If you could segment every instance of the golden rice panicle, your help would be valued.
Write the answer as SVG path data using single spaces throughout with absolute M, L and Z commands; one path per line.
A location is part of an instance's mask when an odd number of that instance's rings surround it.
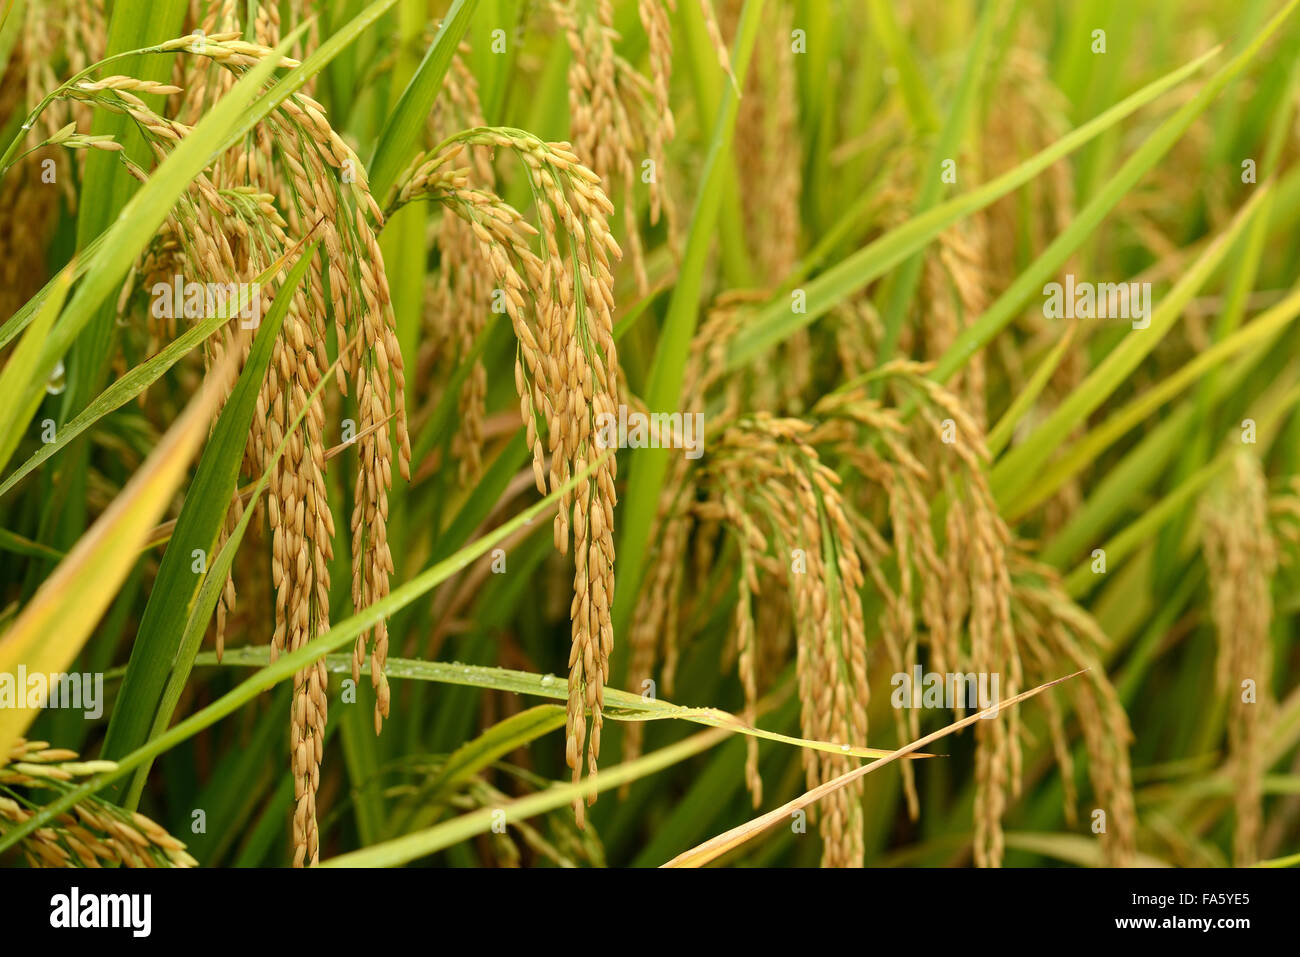
M 884 486 L 893 541 L 886 546 L 870 521 L 857 520 L 855 531 L 866 541 L 862 554 L 868 574 L 882 598 L 881 630 L 891 659 L 904 673 L 918 664 L 917 652 L 923 640 L 930 645 L 934 663 L 958 671 L 1000 675 L 1000 694 L 1015 695 L 1024 684 L 1023 660 L 1012 629 L 1011 538 L 984 477 L 987 454 L 980 425 L 955 396 L 926 377 L 928 365 L 897 359 L 877 370 L 894 407 L 884 405 L 865 384 L 825 397 L 812 411 L 819 424 L 809 440 L 855 465 L 867 482 L 854 497 L 864 517 L 872 514 L 872 485 Z M 1021 727 L 1016 709 L 993 721 L 981 722 L 976 731 L 975 860 L 979 866 L 998 866 L 1003 852 L 1001 821 L 1009 793 L 1018 793 L 1021 773 Z M 943 495 L 948 503 L 943 546 L 934 537 L 929 502 Z M 901 737 L 916 737 L 920 729 L 915 714 L 895 716 Z M 903 771 L 910 813 L 917 814 L 917 801 L 910 767 Z M 915 403 L 916 413 L 906 423 L 898 411 L 907 402 Z M 886 576 L 882 561 L 892 550 L 897 570 Z M 912 609 L 919 604 L 920 621 Z
M 790 38 L 794 25 L 794 7 L 782 5 L 772 13 L 775 22 L 760 34 L 737 113 L 734 150 L 742 190 L 747 236 L 754 245 L 754 257 L 763 275 L 773 282 L 784 280 L 798 263 L 802 219 L 800 211 L 803 161 L 800 136 L 797 73 Z M 734 0 L 725 6 L 723 16 L 729 30 L 734 30 L 744 3 Z
M 570 361 L 559 371 L 568 384 L 568 395 L 556 419 L 564 423 L 562 436 L 552 435 L 551 489 L 594 466 L 594 474 L 580 483 L 571 506 L 564 495 L 556 525 L 557 542 L 563 543 L 571 507 L 572 543 L 575 565 L 570 682 L 569 732 L 565 754 L 576 776 L 580 773 L 581 729 L 586 720 L 575 699 L 581 687 L 585 709 L 591 713 L 591 731 L 587 753 L 587 767 L 594 776 L 600 746 L 604 684 L 608 679 L 613 640 L 611 612 L 614 590 L 614 548 L 615 460 L 613 451 L 598 447 L 594 424 L 601 415 L 616 415 L 616 375 L 608 360 L 614 358 L 611 321 L 612 281 L 588 276 L 588 309 L 598 310 L 599 340 L 606 362 L 595 352 L 589 357 L 573 332 L 563 347 Z M 564 290 L 559 306 L 572 316 L 577 311 Z M 572 319 L 566 319 L 559 329 L 576 326 Z M 604 287 L 599 293 L 590 288 L 598 283 Z
M 272 469 L 265 506 L 271 533 L 272 569 L 271 582 L 276 591 L 272 655 L 296 650 L 329 627 L 329 564 L 333 557 L 334 522 L 324 476 L 326 439 L 324 403 L 317 389 L 326 368 L 324 308 L 318 269 L 294 292 L 258 400 L 259 415 L 247 447 L 254 473 Z M 316 208 L 327 211 L 335 208 L 329 190 L 323 186 L 326 164 L 320 159 L 317 138 L 306 131 L 303 120 L 315 121 L 298 102 L 288 101 L 265 131 L 280 140 L 282 158 L 298 157 L 285 168 L 269 162 L 271 151 L 265 140 L 251 154 L 236 149 L 226 153 L 214 174 L 219 182 L 238 184 L 256 175 L 255 189 L 270 189 L 290 212 L 288 221 L 271 217 L 269 230 L 230 229 L 237 223 L 212 222 L 206 234 L 224 239 L 229 228 L 233 237 L 215 256 L 206 257 L 204 271 L 213 276 L 238 276 L 246 282 L 308 231 L 288 197 L 306 192 L 317 199 Z M 317 662 L 295 673 L 290 719 L 291 766 L 295 804 L 292 829 L 295 866 L 314 865 L 320 857 L 316 805 L 327 713 L 327 678 L 323 662 Z M 282 457 L 272 465 L 270 458 L 301 414 L 302 424 L 289 439 Z M 231 208 L 208 208 L 204 216 L 230 215 Z M 268 249 L 248 240 L 256 234 L 274 244 Z M 229 580 L 222 596 L 227 604 L 233 593 Z
M 744 206 L 746 230 L 760 274 L 771 284 L 783 282 L 797 266 L 800 254 L 802 179 L 803 160 L 799 127 L 799 106 L 795 56 L 789 40 L 794 26 L 794 8 L 781 6 L 773 14 L 773 26 L 760 34 L 737 113 L 735 154 Z M 812 336 L 806 328 L 793 333 L 769 359 L 762 360 L 755 371 L 766 404 L 798 414 L 803 412 L 802 397 L 812 379 Z M 734 30 L 743 5 L 733 1 L 723 9 L 723 19 L 730 33 Z M 778 375 L 764 369 L 769 363 L 781 369 Z
M 359 609 L 385 596 L 393 567 L 386 540 L 387 499 L 394 451 L 388 428 L 392 424 L 399 470 L 409 477 L 410 444 L 406 424 L 403 369 L 383 264 L 373 229 L 383 221 L 358 158 L 331 127 L 320 105 L 302 92 L 289 97 L 251 136 L 251 148 L 235 147 L 221 157 L 210 175 L 225 191 L 219 195 L 203 177 L 192 190 L 202 198 L 193 215 L 203 224 L 195 255 L 185 258 L 186 271 L 212 280 L 251 279 L 297 242 L 318 234 L 323 254 L 292 298 L 262 389 L 247 452 L 253 473 L 262 472 L 300 414 L 304 419 L 271 472 L 266 504 L 272 547 L 272 583 L 276 590 L 273 654 L 295 650 L 329 627 L 330 575 L 335 528 L 325 483 L 326 417 L 318 387 L 328 365 L 325 321 L 332 311 L 336 323 L 340 354 L 338 382 L 342 391 L 350 378 L 358 402 L 357 445 L 360 465 L 353 518 L 353 599 Z M 320 662 L 297 673 L 291 713 L 292 766 L 295 783 L 294 847 L 296 864 L 315 863 L 319 852 L 315 802 L 326 719 L 326 672 Z M 207 36 L 199 56 L 181 58 L 199 75 L 212 63 L 237 74 L 269 51 L 232 33 Z M 360 634 L 354 656 L 360 662 L 368 652 L 376 695 L 376 729 L 390 708 L 386 675 L 387 631 L 382 623 L 369 634 Z M 168 127 L 154 122 L 158 140 L 167 140 Z M 327 275 L 331 302 L 324 295 Z
M 1264 772 L 1264 736 L 1270 704 L 1271 672 L 1272 579 L 1278 564 L 1277 546 L 1270 523 L 1267 483 L 1260 461 L 1247 451 L 1236 452 L 1229 474 L 1203 498 L 1201 510 L 1203 551 L 1209 576 L 1211 613 L 1218 638 L 1216 673 L 1219 692 L 1228 696 L 1228 750 L 1234 790 L 1235 824 L 1232 855 L 1238 867 L 1256 862 L 1262 823 L 1262 776 Z
M 556 491 L 592 467 L 592 474 L 561 495 L 554 526 L 555 545 L 563 553 L 572 546 L 575 565 L 566 744 L 566 760 L 577 780 L 584 762 L 593 774 L 599 753 L 603 696 L 614 639 L 610 611 L 613 599 L 615 472 L 614 452 L 599 447 L 596 424 L 603 412 L 616 416 L 619 374 L 612 319 L 614 304 L 612 263 L 623 254 L 607 225 L 614 208 L 601 188 L 599 176 L 581 164 L 568 143 L 548 143 L 521 130 L 483 127 L 458 134 L 444 149 L 452 152 L 466 146 L 506 150 L 518 155 L 536 199 L 540 231 L 527 226 L 515 211 L 489 191 L 470 188 L 438 171 L 450 158 L 446 154 L 418 157 L 395 187 L 388 208 L 428 195 L 465 219 L 503 289 L 503 303 L 517 340 L 515 383 L 538 491 Z M 541 256 L 528 247 L 529 237 L 540 234 Z
M 661 108 L 654 86 L 614 50 L 618 35 L 613 26 L 612 6 L 604 0 L 592 7 L 569 0 L 551 0 L 551 7 L 570 47 L 569 93 L 573 152 L 587 162 L 603 184 L 619 184 L 627 225 L 625 236 L 638 292 L 643 295 L 650 289 L 640 234 L 636 223 L 634 186 L 640 174 L 652 171 L 648 179 L 651 224 L 657 222 L 661 210 L 666 211 L 672 236 L 674 215 L 670 199 L 661 185 L 665 179 L 664 143 L 672 134 L 672 115 Z M 652 69 L 661 69 L 666 55 L 661 37 L 652 51 Z M 666 89 L 670 77 L 665 73 L 661 75 Z
M 359 229 L 370 258 L 362 261 L 363 291 L 367 307 L 362 318 L 362 344 L 366 351 L 357 383 L 359 472 L 355 490 L 355 505 L 352 517 L 354 571 L 353 600 L 359 610 L 388 596 L 390 575 L 396 570 L 387 541 L 388 491 L 392 485 L 393 452 L 387 422 L 395 417 L 401 443 L 396 457 L 403 477 L 409 479 L 410 450 L 404 415 L 404 377 L 387 283 L 382 272 L 382 260 L 374 233 L 362 222 Z M 390 711 L 390 693 L 384 667 L 387 655 L 388 635 L 387 620 L 380 620 L 371 631 L 370 662 L 376 698 L 374 721 L 377 734 Z M 358 650 L 365 635 L 358 638 Z
M 923 487 L 930 474 L 896 435 L 905 429 L 896 412 L 860 395 L 849 394 L 838 400 L 832 397 L 820 401 L 813 415 L 824 417 L 809 440 L 817 444 L 826 444 L 839 453 L 860 476 L 882 489 L 885 503 L 883 515 L 875 516 L 864 510 L 851 510 L 850 524 L 858 542 L 859 555 L 881 601 L 880 632 L 895 672 L 908 672 L 915 663 L 918 645 L 915 609 L 918 578 L 920 585 L 919 605 L 930 635 L 936 668 L 946 657 L 955 658 L 953 632 L 944 613 L 942 598 L 946 571 L 938 560 L 928 496 Z M 900 741 L 920 737 L 919 716 L 915 710 L 894 709 L 894 718 Z M 912 818 L 919 816 L 919 803 L 910 764 L 903 765 L 904 791 Z M 858 432 L 862 425 L 877 433 L 887 454 L 877 454 Z M 886 516 L 893 529 L 893 542 L 886 541 L 875 525 Z M 885 569 L 892 558 L 897 569 L 897 582 L 892 582 Z
M 801 734 L 808 738 L 858 746 L 866 742 L 868 696 L 865 629 L 858 592 L 865 580 L 836 475 L 824 466 L 806 439 L 813 428 L 808 423 L 757 413 L 728 428 L 714 444 L 708 467 L 708 480 L 720 496 L 713 514 L 735 524 L 735 532 L 754 553 L 754 567 L 760 563 L 788 589 L 797 647 L 796 670 L 801 706 Z M 855 782 L 828 795 L 821 804 L 824 866 L 862 866 L 864 854 L 861 782 Z M 802 753 L 809 788 L 849 772 L 855 765 L 850 755 L 807 750 Z M 740 663 L 748 701 L 756 667 L 745 647 Z M 754 583 L 746 579 L 741 590 L 750 589 Z M 758 777 L 751 761 L 751 777 Z M 758 525 L 760 515 L 768 528 Z
M 39 828 L 19 842 L 27 862 L 32 867 L 195 867 L 198 863 L 185 850 L 185 845 L 143 814 L 126 815 L 113 806 L 92 799 L 73 806 L 72 812 L 57 815 L 55 824 Z M 4 833 L 6 824 L 19 825 L 26 823 L 35 812 L 9 797 L 0 794 L 0 834 Z
M 987 111 L 979 142 L 986 145 L 973 160 L 981 163 L 984 182 L 999 176 L 1069 132 L 1071 107 L 1065 95 L 1055 87 L 1049 74 L 1051 68 L 1039 51 L 1049 48 L 1047 40 L 1035 26 L 1033 18 L 1021 18 L 1017 40 L 1009 48 L 1006 62 L 997 79 L 993 96 L 1000 108 Z M 1037 255 L 1072 221 L 1076 207 L 1070 161 L 1061 158 L 1028 187 L 1031 199 L 1007 195 L 988 206 L 980 217 L 987 240 L 985 254 L 994 286 L 1002 288 L 1019 274 L 1024 254 Z
M 1094 619 L 1070 599 L 1056 571 L 1018 554 L 1013 556 L 1015 580 L 1014 605 L 1020 640 L 1026 651 L 1026 671 L 1030 685 L 1058 678 L 1063 668 L 1087 669 L 1087 674 L 1068 685 L 1088 757 L 1088 770 L 1093 788 L 1094 809 L 1106 813 L 1106 828 L 1099 836 L 1106 866 L 1130 866 L 1136 851 L 1137 819 L 1128 749 L 1132 738 L 1125 709 L 1099 658 L 1109 641 Z M 1042 700 L 1048 703 L 1049 727 L 1068 802 L 1074 794 L 1073 765 L 1060 723 L 1063 717 L 1053 697 L 1045 695 Z M 1078 817 L 1072 807 L 1066 807 L 1067 821 Z
M 931 429 L 930 449 L 935 451 L 947 445 L 955 455 L 941 470 L 954 476 L 950 485 L 962 494 L 949 508 L 966 510 L 966 530 L 961 534 L 968 550 L 965 558 L 969 570 L 966 627 L 969 638 L 968 658 L 959 668 L 982 674 L 1001 674 L 1002 695 L 1014 696 L 1024 687 L 1023 660 L 1012 627 L 1011 538 L 984 476 L 988 457 L 980 425 L 953 394 L 920 375 L 912 380 L 927 400 L 920 413 Z M 1018 708 L 994 720 L 980 722 L 976 731 L 975 861 L 978 866 L 1000 866 L 1004 848 L 1001 821 L 1006 808 L 1008 791 L 1018 796 L 1021 779 L 1021 722 Z
M 983 313 L 988 304 L 987 279 L 984 263 L 984 240 L 978 219 L 968 226 L 952 228 L 941 233 L 934 253 L 924 259 L 919 312 L 925 341 L 925 356 L 935 361 L 946 352 L 961 332 Z M 985 362 L 982 352 L 977 352 L 945 387 L 955 395 L 982 433 L 987 427 L 985 384 Z
M 638 14 L 647 38 L 648 50 L 654 93 L 654 104 L 662 124 L 660 130 L 665 140 L 674 137 L 674 120 L 669 96 L 672 72 L 672 29 L 670 14 L 676 10 L 676 0 L 638 0 Z
M 539 343 L 546 353 L 548 427 L 551 456 L 550 489 L 555 490 L 590 467 L 595 471 L 578 485 L 577 494 L 563 493 L 555 524 L 556 545 L 565 550 L 571 529 L 575 568 L 566 760 L 578 778 L 585 749 L 589 773 L 595 774 L 602 724 L 603 689 L 613 648 L 612 606 L 614 585 L 614 548 L 615 460 L 613 451 L 599 448 L 596 425 L 602 414 L 617 415 L 618 372 L 612 317 L 614 304 L 612 262 L 622 254 L 607 225 L 613 209 L 595 174 L 581 165 L 567 144 L 547 144 L 525 134 L 496 133 L 496 144 L 519 152 L 539 197 L 544 259 L 542 274 L 550 283 Z M 562 236 L 577 267 L 567 264 L 558 239 Z M 590 712 L 591 735 L 585 734 L 586 712 Z M 541 466 L 534 444 L 534 468 Z
M 384 219 L 371 195 L 361 162 L 331 127 L 318 103 L 300 94 L 285 101 L 283 127 L 299 146 L 298 156 L 281 150 L 291 175 L 289 181 L 297 195 L 310 198 L 317 221 L 304 222 L 294 205 L 290 223 L 302 236 L 321 226 L 329 265 L 330 291 L 342 300 L 333 307 L 339 329 L 341 383 L 345 372 L 351 377 L 358 408 L 356 439 L 359 466 L 351 519 L 354 605 L 360 610 L 387 596 L 394 566 L 387 543 L 388 491 L 391 487 L 393 460 L 404 478 L 410 478 L 410 444 L 406 414 L 404 365 L 395 330 L 395 321 L 382 256 L 374 230 Z M 377 734 L 390 710 L 390 694 L 384 669 L 387 653 L 387 623 L 383 622 L 359 636 L 354 651 L 354 678 L 368 652 L 376 698 L 374 720 Z M 320 278 L 314 274 L 310 282 L 315 350 L 311 365 L 315 374 L 326 368 L 324 319 L 326 308 Z M 342 347 L 354 337 L 360 340 L 356 355 Z M 391 420 L 398 445 L 394 450 L 388 426 Z M 334 215 L 342 215 L 347 229 L 335 226 Z
M 479 254 L 479 243 L 468 222 L 456 214 L 442 216 L 435 239 L 440 265 L 426 319 L 428 335 L 424 348 L 431 354 L 420 356 L 423 365 L 445 354 L 463 362 L 486 327 L 489 309 L 500 311 L 494 288 L 494 274 L 490 261 Z M 460 483 L 466 487 L 481 474 L 484 442 L 483 428 L 486 414 L 487 374 L 482 357 L 473 362 L 458 395 L 459 427 L 452 440 L 452 453 L 457 461 Z M 486 127 L 475 77 L 464 61 L 470 47 L 463 43 L 452 61 L 444 87 L 447 96 L 439 98 L 428 125 L 430 138 L 437 143 L 460 129 Z M 467 158 L 471 165 L 463 169 L 429 167 L 426 162 L 422 175 L 448 179 L 448 189 L 463 188 L 470 183 L 487 192 L 495 188 L 495 173 L 487 150 L 474 150 Z M 437 183 L 419 184 L 408 181 L 406 188 L 438 192 Z M 444 163 L 461 154 L 457 148 L 439 156 Z
M 281 651 L 295 651 L 329 628 L 329 574 L 334 526 L 324 479 L 324 412 L 320 397 L 310 398 L 322 374 L 308 345 L 306 297 L 300 288 L 295 294 L 265 382 L 267 404 L 271 414 L 267 440 L 274 450 L 299 414 L 305 410 L 302 427 L 292 435 L 285 452 L 273 470 L 268 494 L 268 516 L 272 530 L 272 581 L 276 588 L 276 625 L 272 640 L 273 659 Z M 318 788 L 327 713 L 327 677 L 323 659 L 295 672 L 291 711 L 291 761 L 295 790 L 293 829 L 295 866 L 317 863 L 319 846 L 315 799 Z
M 198 863 L 185 851 L 185 845 L 148 817 L 116 807 L 92 796 L 55 816 L 53 824 L 37 828 L 18 843 L 31 867 L 195 867 Z M 0 755 L 0 836 L 11 826 L 24 824 L 41 809 L 12 788 L 66 792 L 78 779 L 117 769 L 115 761 L 79 761 L 75 750 L 51 748 L 48 742 L 18 738 L 7 755 Z
M 47 274 L 45 256 L 61 198 L 71 213 L 78 208 L 75 168 L 84 168 L 86 151 L 46 147 L 19 158 L 0 181 L 0 200 L 6 213 L 0 220 L 0 313 L 11 316 L 42 286 Z M 0 80 L 0 123 L 17 122 L 38 105 L 46 93 L 61 85 L 54 66 L 62 55 L 67 61 L 61 73 L 75 74 L 103 57 L 106 33 L 104 14 L 100 0 L 48 0 L 19 9 L 23 20 Z M 74 98 L 61 98 L 48 105 L 37 118 L 35 132 L 48 140 L 71 123 L 84 130 L 90 128 L 92 107 Z M 45 180 L 46 164 L 53 161 L 53 187 Z

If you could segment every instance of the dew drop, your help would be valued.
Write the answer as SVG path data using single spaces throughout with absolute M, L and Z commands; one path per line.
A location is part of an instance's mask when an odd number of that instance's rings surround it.
M 46 387 L 47 393 L 53 395 L 57 395 L 64 392 L 66 388 L 66 379 L 64 362 L 60 359 L 56 364 L 49 377 Z

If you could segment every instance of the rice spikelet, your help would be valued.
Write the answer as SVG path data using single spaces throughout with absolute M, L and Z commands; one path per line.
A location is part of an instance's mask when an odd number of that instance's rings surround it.
M 1259 459 L 1244 450 L 1233 457 L 1230 470 L 1201 503 L 1202 545 L 1210 587 L 1210 608 L 1219 644 L 1216 668 L 1217 689 L 1228 698 L 1228 745 L 1236 820 L 1233 839 L 1233 858 L 1237 866 L 1248 866 L 1257 860 L 1262 817 L 1265 730 L 1271 702 L 1271 655 L 1270 634 L 1273 614 L 1272 579 L 1278 563 L 1277 548 L 1270 525 L 1267 484 Z

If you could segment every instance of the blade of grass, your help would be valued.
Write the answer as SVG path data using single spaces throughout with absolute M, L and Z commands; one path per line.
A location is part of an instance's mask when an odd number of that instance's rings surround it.
M 878 39 L 898 76 L 898 86 L 916 134 L 924 137 L 940 127 L 939 114 L 930 93 L 930 88 L 922 77 L 915 58 L 894 14 L 894 5 L 887 0 L 868 0 L 868 10 Z
M 1073 343 L 1078 329 L 1077 324 L 1072 323 L 1063 335 L 1044 358 L 986 438 L 986 446 L 991 457 L 997 457 L 1010 440 L 1016 427 L 1031 408 L 1058 368 Z
M 0 548 L 11 552 L 35 557 L 61 559 L 66 554 L 48 546 L 31 540 L 4 529 L 0 529 Z
M 0 373 L 0 396 L 27 396 L 23 400 L 7 402 L 0 407 L 0 470 L 4 469 L 44 396 L 44 381 L 37 381 L 37 361 L 46 336 L 61 308 L 70 288 L 76 264 L 70 264 L 59 273 L 54 287 L 37 312 L 35 318 Z
M 277 758 L 281 743 L 282 727 L 279 722 L 264 720 L 254 724 L 250 737 L 240 740 L 238 748 L 229 749 L 213 767 L 209 778 L 194 798 L 193 807 L 204 809 L 211 826 L 186 838 L 187 850 L 203 867 L 220 864 L 228 849 L 251 829 L 249 824 L 265 801 L 265 795 L 281 782 L 292 788 L 292 779 L 279 773 L 281 765 Z M 283 687 L 273 694 L 267 713 L 281 715 L 289 711 L 291 688 Z
M 727 172 L 718 179 L 722 193 L 718 206 L 716 232 L 719 242 L 722 275 L 729 286 L 747 288 L 753 285 L 755 280 L 744 224 L 743 209 L 733 150 L 728 143 L 719 156 L 717 166 Z M 687 3 L 680 9 L 679 22 L 684 41 L 681 56 L 686 62 L 699 115 L 704 119 L 717 116 L 724 92 L 731 90 L 731 83 L 722 70 L 699 3 Z
M 483 769 L 498 759 L 544 735 L 564 727 L 566 718 L 566 709 L 558 705 L 538 705 L 498 722 L 452 753 L 432 781 L 423 797 L 423 803 L 429 804 L 442 802 L 461 785 L 474 777 Z
M 735 715 L 716 708 L 683 706 L 659 699 L 645 699 L 640 695 L 608 687 L 604 693 L 604 715 L 614 720 L 627 721 L 683 720 L 762 739 L 823 752 L 869 758 L 883 757 L 893 752 L 880 749 L 852 746 L 791 736 L 750 726 Z M 559 700 L 567 700 L 567 689 L 564 682 L 554 677 L 498 667 L 414 659 L 388 658 L 385 674 L 391 679 L 406 679 L 480 688 Z M 265 666 L 271 660 L 268 648 L 248 646 L 227 650 L 219 663 L 214 652 L 205 652 L 196 657 L 195 666 Z M 332 673 L 351 675 L 351 655 L 331 655 L 326 657 L 326 668 Z M 369 674 L 369 663 L 361 665 L 361 674 Z M 931 757 L 924 753 L 913 757 Z
M 208 424 L 221 396 L 221 383 L 229 380 L 237 359 L 233 354 L 219 367 L 121 493 L 39 589 L 0 641 L 0 672 L 15 674 L 20 663 L 33 673 L 60 673 L 72 662 L 134 564 L 140 543 L 158 520 L 187 471 L 189 463 L 207 432 Z M 0 750 L 6 753 L 36 715 L 35 708 L 0 709 Z

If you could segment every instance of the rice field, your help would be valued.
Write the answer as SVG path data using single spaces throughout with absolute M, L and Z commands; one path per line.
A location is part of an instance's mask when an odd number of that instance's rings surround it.
M 6 0 L 0 42 L 0 865 L 24 867 L 1237 867 L 1300 865 L 1300 286 L 1300 0 L 277 0 Z

